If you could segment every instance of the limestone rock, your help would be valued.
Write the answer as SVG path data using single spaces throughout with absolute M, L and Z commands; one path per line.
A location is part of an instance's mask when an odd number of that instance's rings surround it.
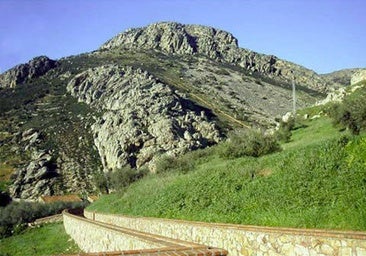
M 92 126 L 95 144 L 98 149 L 102 162 L 105 171 L 112 170 L 127 165 L 134 167 L 139 167 L 147 164 L 160 154 L 165 153 L 176 155 L 181 154 L 193 149 L 202 148 L 219 141 L 222 137 L 215 124 L 211 119 L 212 114 L 176 93 L 170 86 L 161 82 L 145 71 L 128 67 L 122 67 L 114 65 L 108 65 L 87 70 L 75 76 L 67 86 L 68 91 L 75 97 L 97 109 L 102 114 Z
M 48 152 L 42 152 L 34 159 L 24 168 L 18 170 L 15 174 L 13 178 L 13 183 L 9 188 L 11 196 L 17 198 L 36 199 L 42 195 L 50 195 L 52 191 L 52 187 L 54 184 L 58 175 L 55 169 L 55 166 L 52 160 L 52 155 Z
M 347 92 L 345 88 L 340 88 L 336 90 L 334 90 L 328 93 L 326 98 L 323 100 L 319 102 L 317 102 L 317 105 L 323 105 L 330 102 L 341 102 L 347 94 Z
M 49 71 L 49 70 L 54 68 L 58 65 L 56 60 L 52 60 L 45 56 L 41 56 L 33 59 L 27 63 L 18 65 L 11 69 L 0 75 L 0 88 L 14 87 L 19 84 L 21 84 L 33 78 L 39 77 L 43 75 Z
M 52 151 L 43 149 L 47 138 L 46 133 L 41 130 L 32 128 L 13 135 L 11 140 L 7 141 L 18 146 L 13 151 L 26 156 L 27 161 L 22 165 L 17 167 L 11 178 L 11 183 L 9 190 L 12 197 L 24 199 L 37 199 L 42 195 L 49 195 L 69 193 L 79 193 L 89 191 L 95 191 L 95 184 L 93 184 L 93 177 L 91 177 L 93 172 L 99 171 L 96 166 L 90 165 L 89 155 L 81 157 L 80 151 L 72 150 L 69 144 L 59 148 L 53 147 Z
M 160 51 L 171 54 L 178 54 L 182 55 L 193 54 L 201 54 L 218 61 L 227 62 L 231 64 L 239 66 L 249 71 L 263 74 L 277 80 L 284 82 L 291 82 L 294 76 L 299 83 L 319 91 L 327 91 L 326 83 L 320 76 L 313 71 L 290 62 L 279 59 L 275 56 L 256 53 L 256 52 L 238 47 L 238 41 L 231 33 L 210 27 L 197 25 L 188 25 L 172 22 L 157 23 L 141 28 L 130 29 L 120 34 L 108 41 L 100 47 L 100 51 L 104 51 L 115 48 L 128 49 L 143 49 Z
M 358 68 L 354 68 L 352 69 L 344 69 L 333 72 L 326 74 L 322 74 L 321 77 L 326 80 L 330 88 L 338 89 L 339 88 L 343 87 L 348 86 L 351 84 L 351 80 L 353 76 L 357 73 L 362 71 L 363 69 Z
M 362 69 L 364 70 L 360 70 L 352 75 L 351 80 L 351 85 L 353 85 L 365 80 L 366 80 L 366 69 Z
M 358 89 L 364 86 L 364 84 L 357 84 L 358 82 L 352 85 L 351 85 L 349 89 L 347 89 L 343 87 L 336 89 L 333 90 L 328 93 L 326 98 L 316 103 L 316 105 L 324 105 L 330 102 L 342 102 L 344 98 L 348 95 L 352 94 L 354 92 Z M 363 76 L 358 76 L 361 77 Z M 362 81 L 364 80 L 359 80 Z

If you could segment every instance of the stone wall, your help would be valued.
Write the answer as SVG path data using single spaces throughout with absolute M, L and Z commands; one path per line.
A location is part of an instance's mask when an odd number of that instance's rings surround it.
M 64 225 L 66 233 L 70 235 L 84 252 L 104 252 L 128 250 L 136 250 L 158 248 L 162 245 L 148 240 L 141 239 L 137 236 L 131 235 L 121 230 L 111 228 L 102 224 L 98 224 L 86 219 L 72 215 L 64 211 L 63 216 Z
M 228 251 L 218 248 L 212 248 L 205 245 L 164 237 L 156 234 L 152 234 L 139 231 L 101 222 L 95 221 L 93 213 L 91 216 L 92 219 L 87 219 L 70 213 L 66 211 L 63 214 L 64 226 L 67 233 L 71 236 L 81 249 L 89 255 L 146 255 L 157 256 L 166 255 L 185 256 L 190 255 L 213 256 L 226 256 Z
M 206 223 L 152 218 L 139 218 L 108 214 L 95 213 L 85 211 L 84 215 L 88 218 L 108 223 L 145 232 L 207 245 L 224 249 L 228 251 L 229 255 L 326 255 L 349 255 L 362 256 L 366 255 L 366 233 L 362 232 L 351 232 L 284 228 L 278 228 L 260 227 L 239 225 Z

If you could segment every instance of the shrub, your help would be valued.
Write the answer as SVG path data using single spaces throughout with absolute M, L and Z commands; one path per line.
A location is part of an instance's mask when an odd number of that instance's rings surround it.
M 336 103 L 331 105 L 328 109 L 328 113 L 334 120 L 335 124 L 339 124 L 349 129 L 352 133 L 356 135 L 360 133 L 361 131 L 366 129 L 366 106 L 365 102 L 366 96 L 366 87 L 360 88 L 352 94 L 347 96 L 342 103 Z
M 186 173 L 194 169 L 195 163 L 194 164 L 193 154 L 192 154 L 186 153 L 188 154 L 178 157 L 171 156 L 165 155 L 163 156 L 157 161 L 156 166 L 156 172 L 159 173 L 171 172 L 172 171 L 183 173 Z
M 0 190 L 0 207 L 3 207 L 7 205 L 11 202 L 11 198 L 8 193 Z
M 127 166 L 120 169 L 116 169 L 115 171 L 108 173 L 107 177 L 109 186 L 108 185 L 109 190 L 121 190 L 126 188 L 132 183 L 140 179 L 148 173 L 148 172 L 147 168 L 133 169 Z
M 285 143 L 290 142 L 292 134 L 292 132 L 291 132 L 295 127 L 295 120 L 294 118 L 290 118 L 287 122 L 284 122 L 282 119 L 280 122 L 279 128 L 275 133 L 276 138 L 280 141 L 285 142 Z
M 96 186 L 99 190 L 100 192 L 109 194 L 108 183 L 108 179 L 107 175 L 103 172 L 97 172 L 99 173 L 95 173 L 93 177 L 94 181 L 94 182 Z
M 218 153 L 221 157 L 226 158 L 236 158 L 246 156 L 258 157 L 260 156 L 278 151 L 281 149 L 275 136 L 271 135 L 265 135 L 262 131 L 256 130 L 241 130 L 229 134 L 229 139 L 218 147 Z
M 28 223 L 40 218 L 55 214 L 61 213 L 65 209 L 73 209 L 82 207 L 86 206 L 84 202 L 77 203 L 73 202 L 58 202 L 47 204 L 41 203 L 19 202 L 13 202 L 5 207 L 0 207 L 0 238 L 8 236 L 15 232 L 21 231 L 25 223 Z

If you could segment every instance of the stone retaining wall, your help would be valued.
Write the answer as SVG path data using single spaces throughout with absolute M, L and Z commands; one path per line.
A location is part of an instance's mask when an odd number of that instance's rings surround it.
M 104 214 L 84 211 L 84 214 L 87 218 L 128 228 L 172 238 L 184 240 L 224 249 L 228 251 L 229 255 L 276 255 L 280 256 L 285 255 L 334 255 L 345 256 L 349 255 L 362 256 L 366 256 L 366 233 L 362 232 L 350 232 L 319 230 L 302 229 L 261 227 L 238 225 L 205 223 L 153 218 L 142 218 L 128 217 L 120 215 Z
M 66 233 L 70 235 L 84 252 L 104 252 L 128 250 L 137 250 L 155 248 L 161 247 L 161 245 L 147 240 L 141 239 L 137 236 L 131 235 L 116 229 L 114 230 L 101 224 L 97 224 L 83 218 L 72 215 L 64 212 L 63 217 L 64 225 Z
M 89 255 L 140 255 L 161 256 L 165 255 L 184 256 L 204 256 L 208 255 L 213 256 L 226 256 L 228 251 L 217 248 L 210 248 L 205 245 L 164 237 L 159 235 L 146 233 L 109 224 L 87 219 L 68 212 L 64 210 L 63 216 L 65 231 L 71 236 L 81 249 Z

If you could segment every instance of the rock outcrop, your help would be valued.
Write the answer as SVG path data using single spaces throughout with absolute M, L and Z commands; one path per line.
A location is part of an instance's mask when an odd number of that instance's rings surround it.
M 49 195 L 53 194 L 53 188 L 55 184 L 56 180 L 55 178 L 59 175 L 56 170 L 56 166 L 51 156 L 50 152 L 35 152 L 31 160 L 28 165 L 24 168 L 18 169 L 16 173 L 13 176 L 13 183 L 10 187 L 10 193 L 12 197 L 30 199 L 36 199 L 42 195 Z
M 352 75 L 351 80 L 351 85 L 353 85 L 365 80 L 366 80 L 366 69 L 362 69 L 360 70 L 359 70 Z
M 333 72 L 326 74 L 322 74 L 321 77 L 326 81 L 329 86 L 330 89 L 336 89 L 347 86 L 352 84 L 351 81 L 352 77 L 363 70 L 364 69 L 358 68 L 354 68 L 352 69 L 344 69 Z
M 211 119 L 212 115 L 208 110 L 198 106 L 194 103 L 180 95 L 167 85 L 161 82 L 148 73 L 140 69 L 134 69 L 130 67 L 121 67 L 114 65 L 108 65 L 87 70 L 75 76 L 67 86 L 68 91 L 75 97 L 97 109 L 102 114 L 93 126 L 94 140 L 99 152 L 105 172 L 128 165 L 135 167 L 140 167 L 146 164 L 153 164 L 155 159 L 163 153 L 178 155 L 193 149 L 201 148 L 219 141 L 221 137 L 220 133 L 215 124 Z
M 9 87 L 12 88 L 19 84 L 21 84 L 33 78 L 39 77 L 43 75 L 49 71 L 57 66 L 57 61 L 50 59 L 45 56 L 36 57 L 25 64 L 20 64 L 0 75 L 0 88 L 5 88 Z
M 353 80 L 357 82 L 352 84 L 347 87 L 342 87 L 331 91 L 324 100 L 319 101 L 316 105 L 324 105 L 330 102 L 342 102 L 346 96 L 347 96 L 353 93 L 360 88 L 364 87 L 366 82 L 362 83 L 358 83 L 366 80 L 366 77 L 362 77 L 363 72 L 359 72 L 358 74 L 356 73 L 357 80 Z
M 242 67 L 251 72 L 257 72 L 273 78 L 283 82 L 289 82 L 295 77 L 297 81 L 303 85 L 323 92 L 327 90 L 325 81 L 316 73 L 303 67 L 287 61 L 282 60 L 272 55 L 267 55 L 261 54 L 245 49 L 239 47 L 237 39 L 231 34 L 225 31 L 205 26 L 193 25 L 185 25 L 173 22 L 161 22 L 141 28 L 130 29 L 125 32 L 118 35 L 107 42 L 100 47 L 100 51 L 116 48 L 127 49 L 152 49 L 171 54 L 199 54 L 204 55 L 215 60 L 225 62 Z
M 96 171 L 94 166 L 90 166 L 90 163 L 86 159 L 91 156 L 80 157 L 80 154 L 70 154 L 67 144 L 59 148 L 45 149 L 44 145 L 47 140 L 45 133 L 43 131 L 35 129 L 29 129 L 14 135 L 11 140 L 17 146 L 13 146 L 13 150 L 18 152 L 18 154 L 28 155 L 27 160 L 25 164 L 21 164 L 12 175 L 12 182 L 9 188 L 9 193 L 13 198 L 30 199 L 37 199 L 43 195 L 48 195 L 70 193 L 80 193 L 88 191 L 95 191 L 95 186 L 93 183 L 93 178 L 91 174 Z

